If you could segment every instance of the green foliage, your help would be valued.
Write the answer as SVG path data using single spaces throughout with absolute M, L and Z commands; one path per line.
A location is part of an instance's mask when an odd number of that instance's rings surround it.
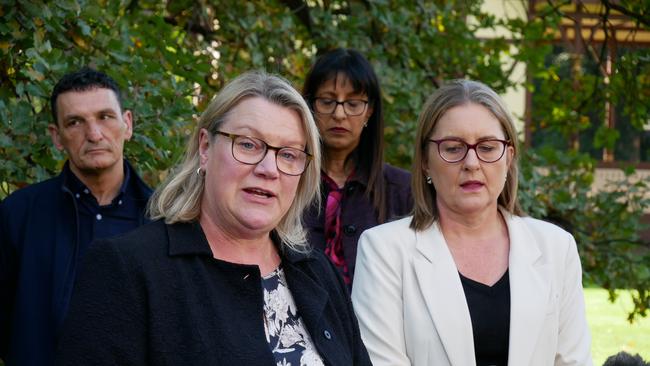
M 641 224 L 644 212 L 650 212 L 649 182 L 635 179 L 633 167 L 623 168 L 625 177 L 597 191 L 592 190 L 597 162 L 603 155 L 603 149 L 637 160 L 632 141 L 622 139 L 622 131 L 628 131 L 627 138 L 641 133 L 649 118 L 648 102 L 650 95 L 650 48 L 620 49 L 610 75 L 604 76 L 605 65 L 599 62 L 607 50 L 586 44 L 587 49 L 583 55 L 564 43 L 564 47 L 555 46 L 537 54 L 536 62 L 527 63 L 528 72 L 535 77 L 529 87 L 533 100 L 532 121 L 533 147 L 522 160 L 521 198 L 523 206 L 534 216 L 557 222 L 573 233 L 579 246 L 586 282 L 607 288 L 613 302 L 616 296 L 615 289 L 624 288 L 636 290 L 631 292 L 635 308 L 629 314 L 628 320 L 633 321 L 636 316 L 646 316 L 650 302 L 650 244 L 639 237 L 640 232 L 649 229 Z M 557 29 L 562 15 L 559 10 L 549 7 L 536 18 L 551 29 Z M 606 105 L 609 100 L 610 107 L 621 111 L 617 124 L 626 123 L 625 130 L 605 125 Z M 630 11 L 642 14 L 650 9 L 647 3 L 644 7 L 626 6 Z M 639 24 L 641 28 L 648 29 L 648 24 Z M 534 49 L 522 51 L 536 53 Z
M 182 151 L 186 128 L 191 122 L 195 109 L 189 101 L 195 84 L 203 86 L 205 75 L 211 70 L 206 56 L 193 56 L 193 48 L 199 45 L 195 42 L 189 43 L 184 32 L 168 24 L 159 16 L 160 8 L 156 3 L 139 2 L 139 7 L 129 8 L 127 3 L 66 0 L 53 2 L 33 1 L 2 2 L 0 13 L 0 155 L 7 158 L 0 168 L 0 181 L 5 182 L 9 191 L 58 173 L 65 158 L 54 149 L 47 133 L 47 124 L 52 123 L 49 102 L 49 95 L 56 81 L 65 73 L 86 65 L 90 65 L 111 75 L 125 91 L 125 108 L 134 110 L 135 135 L 133 141 L 127 144 L 126 155 L 142 171 L 149 182 L 154 184 L 160 180 L 162 173 Z
M 573 152 L 566 153 L 552 148 L 542 148 L 536 151 L 531 151 L 522 159 L 521 174 L 521 201 L 523 208 L 535 217 L 542 217 L 563 227 L 574 235 L 580 249 L 585 281 L 603 287 L 609 291 L 612 302 L 616 297 L 615 290 L 623 288 L 637 290 L 630 292 L 636 309 L 628 315 L 631 322 L 637 315 L 646 316 L 650 302 L 650 251 L 645 243 L 640 240 L 639 234 L 644 228 L 640 221 L 644 211 L 650 209 L 649 182 L 634 178 L 634 168 L 627 169 L 625 177 L 617 181 L 610 182 L 603 190 L 595 191 L 590 188 L 594 181 L 595 167 L 593 159 L 585 154 Z
M 21 1 L 0 0 L 0 152 L 4 160 L 0 167 L 0 187 L 5 194 L 22 186 L 57 174 L 65 157 L 53 148 L 45 129 L 51 121 L 48 97 L 53 85 L 64 73 L 87 64 L 110 73 L 124 88 L 127 106 L 135 112 L 136 131 L 132 142 L 127 144 L 127 155 L 153 186 L 158 183 L 181 154 L 193 120 L 217 89 L 235 76 L 249 69 L 263 69 L 286 76 L 298 88 L 317 54 L 332 47 L 355 47 L 368 56 L 381 80 L 385 105 L 387 160 L 402 167 L 411 166 L 417 117 L 424 101 L 445 79 L 466 77 L 481 80 L 502 93 L 512 86 L 524 86 L 533 95 L 532 128 L 536 137 L 522 159 L 521 202 L 531 215 L 554 220 L 572 229 L 578 243 L 587 280 L 608 288 L 637 288 L 633 314 L 645 315 L 649 305 L 648 244 L 639 240 L 641 211 L 648 207 L 646 182 L 633 182 L 629 177 L 601 192 L 591 192 L 596 160 L 579 144 L 611 148 L 620 144 L 622 134 L 601 124 L 606 99 L 620 109 L 634 132 L 648 123 L 650 88 L 650 51 L 647 47 L 622 53 L 607 83 L 598 73 L 584 72 L 598 67 L 592 57 L 555 49 L 549 29 L 558 29 L 563 14 L 551 5 L 529 19 L 498 19 L 483 11 L 479 1 L 252 0 L 98 1 L 85 0 Z M 645 20 L 648 5 L 620 2 Z M 525 63 L 530 80 L 513 80 L 513 69 Z M 507 29 L 513 41 L 502 36 L 479 37 L 476 32 L 487 31 L 501 35 Z
M 220 85 L 244 70 L 259 68 L 278 73 L 290 79 L 299 88 L 317 52 L 336 47 L 354 47 L 366 54 L 381 78 L 386 109 L 386 155 L 391 162 L 404 166 L 410 165 L 417 113 L 427 96 L 445 79 L 467 77 L 483 80 L 503 92 L 511 83 L 508 70 L 502 70 L 502 58 L 512 56 L 509 42 L 502 38 L 480 39 L 473 35 L 477 29 L 503 25 L 498 21 L 481 11 L 479 2 L 463 2 L 439 5 L 435 2 L 404 1 L 400 2 L 377 1 L 368 3 L 356 1 L 304 2 L 299 9 L 291 9 L 286 5 L 293 2 L 254 1 L 242 2 L 216 2 L 190 5 L 184 10 L 177 9 L 177 23 L 194 29 L 198 28 L 206 41 L 217 43 L 220 54 L 218 72 L 221 77 L 213 85 Z M 469 16 L 477 20 L 472 23 L 466 22 Z M 228 8 L 227 12 L 218 12 L 223 8 Z

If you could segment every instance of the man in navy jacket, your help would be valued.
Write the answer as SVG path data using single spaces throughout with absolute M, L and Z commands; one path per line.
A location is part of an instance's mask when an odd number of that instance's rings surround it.
M 122 107 L 120 90 L 114 80 L 105 74 L 89 68 L 85 68 L 66 75 L 55 86 L 50 101 L 54 123 L 48 127 L 54 145 L 67 153 L 68 160 L 59 176 L 14 192 L 0 204 L 0 358 L 9 366 L 49 365 L 53 362 L 58 334 L 65 316 L 77 271 L 84 253 L 93 239 L 112 236 L 135 228 L 145 222 L 144 213 L 151 190 L 139 177 L 123 156 L 123 143 L 132 137 L 132 113 Z

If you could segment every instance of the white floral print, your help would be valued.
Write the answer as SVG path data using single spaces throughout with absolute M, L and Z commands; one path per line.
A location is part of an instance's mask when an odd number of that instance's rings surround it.
M 316 349 L 299 315 L 291 293 L 288 287 L 283 269 L 280 267 L 262 279 L 264 291 L 264 322 L 266 338 L 275 358 L 277 366 L 324 366 L 323 362 Z

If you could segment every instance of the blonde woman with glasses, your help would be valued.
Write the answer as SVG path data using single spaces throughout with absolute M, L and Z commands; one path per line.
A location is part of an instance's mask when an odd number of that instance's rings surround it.
M 360 338 L 358 326 L 344 282 L 324 255 L 309 248 L 301 222 L 302 211 L 318 193 L 320 150 L 317 128 L 307 105 L 297 91 L 281 78 L 258 72 L 243 74 L 225 86 L 204 112 L 188 145 L 184 162 L 155 193 L 149 205 L 153 223 L 123 236 L 98 242 L 91 249 L 76 287 L 60 345 L 59 363 L 63 365 L 213 365 L 370 365 L 368 355 Z
M 581 279 L 581 267 L 574 238 L 559 227 L 523 215 L 517 201 L 518 153 L 515 130 L 509 113 L 500 97 L 484 84 L 467 80 L 455 80 L 439 88 L 429 99 L 419 117 L 412 185 L 415 203 L 413 216 L 368 230 L 361 235 L 352 297 L 364 340 L 374 365 L 460 366 L 591 365 L 590 338 L 586 321 Z

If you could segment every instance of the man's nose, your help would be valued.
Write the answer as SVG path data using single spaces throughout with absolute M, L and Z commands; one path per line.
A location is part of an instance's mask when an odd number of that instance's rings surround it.
M 97 121 L 88 121 L 86 128 L 86 136 L 87 140 L 94 142 L 101 140 L 103 136 L 102 133 L 102 129 L 100 125 Z

